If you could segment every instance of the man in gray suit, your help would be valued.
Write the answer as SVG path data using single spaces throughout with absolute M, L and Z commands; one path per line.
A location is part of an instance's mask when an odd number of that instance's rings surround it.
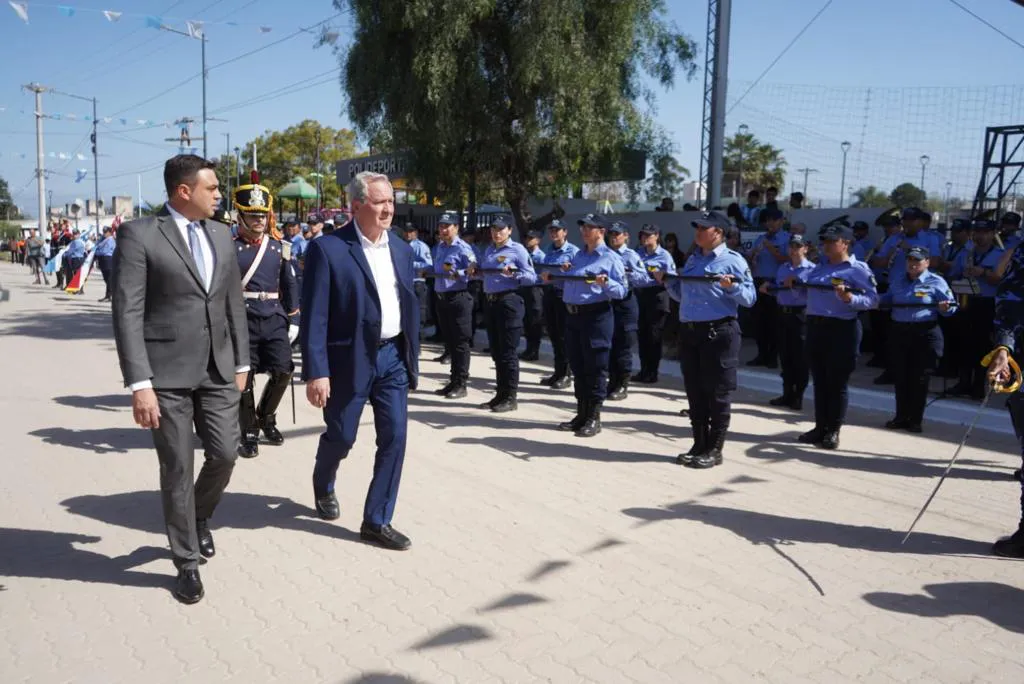
M 198 570 L 200 555 L 209 558 L 216 553 L 208 521 L 229 481 L 240 437 L 237 419 L 240 395 L 249 369 L 249 344 L 239 271 L 229 228 L 210 219 L 221 199 L 214 164 L 194 155 L 179 155 L 166 162 L 163 175 L 169 201 L 158 215 L 129 222 L 120 227 L 113 271 L 113 324 L 120 365 L 126 386 L 131 389 L 134 419 L 138 425 L 151 430 L 159 461 L 162 502 L 169 543 L 178 574 L 174 595 L 184 603 L 196 603 L 205 595 Z M 198 479 L 194 480 L 193 424 L 204 446 L 205 460 Z

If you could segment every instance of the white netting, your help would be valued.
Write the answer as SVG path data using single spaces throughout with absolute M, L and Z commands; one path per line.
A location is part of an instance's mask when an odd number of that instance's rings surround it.
M 754 136 L 783 150 L 787 162 L 786 191 L 803 189 L 804 177 L 796 169 L 811 168 L 819 170 L 808 177 L 808 195 L 825 206 L 836 206 L 839 200 L 842 160 L 841 141 L 853 144 L 847 156 L 846 185 L 849 190 L 873 185 L 887 193 L 904 181 L 921 186 L 921 155 L 927 155 L 924 186 L 929 198 L 944 199 L 950 182 L 950 197 L 971 200 L 976 191 L 982 166 L 985 127 L 1024 124 L 1024 85 L 949 87 L 838 87 L 760 83 L 734 105 L 751 84 L 730 81 L 726 132 L 731 138 L 740 124 L 747 124 Z M 1017 188 L 1017 195 L 1024 193 L 1024 186 Z

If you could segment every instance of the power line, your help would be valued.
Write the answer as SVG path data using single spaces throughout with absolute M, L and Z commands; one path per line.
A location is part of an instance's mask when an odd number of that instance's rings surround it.
M 727 116 L 768 73 L 782 58 L 793 46 L 800 38 L 828 8 L 832 4 L 834 0 L 827 0 L 823 6 L 797 34 L 779 54 L 764 70 L 743 93 L 729 108 L 726 112 Z
M 978 21 L 999 34 L 1017 46 L 1017 47 L 1024 48 L 1024 44 L 1023 44 L 991 23 L 975 13 L 956 0 L 948 0 L 954 5 L 968 14 Z
M 296 92 L 317 85 L 321 85 L 325 82 L 319 82 L 293 90 L 293 88 L 307 82 L 340 72 L 341 68 L 338 67 L 284 86 L 274 91 L 257 96 L 221 107 L 211 111 L 212 115 L 242 108 L 246 106 Z M 330 78 L 327 82 L 334 79 Z M 290 92 L 282 92 L 286 90 Z

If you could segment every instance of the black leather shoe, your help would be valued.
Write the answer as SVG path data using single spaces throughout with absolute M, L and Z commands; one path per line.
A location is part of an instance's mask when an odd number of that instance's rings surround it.
M 882 385 L 895 384 L 891 374 L 886 370 L 878 376 L 873 380 L 873 384 L 878 385 Z
M 631 379 L 632 381 L 644 384 L 654 384 L 658 382 L 658 376 L 656 373 L 644 372 L 633 375 Z
M 539 353 L 535 351 L 525 351 L 519 355 L 519 359 L 523 361 L 533 362 L 539 360 Z
M 560 390 L 568 388 L 573 384 L 573 380 L 572 376 L 567 375 L 560 378 L 556 380 L 550 385 L 553 389 Z
M 694 459 L 706 450 L 705 440 L 695 440 L 694 443 L 687 452 L 679 454 L 676 460 L 677 464 L 689 467 L 693 463 Z
M 208 520 L 204 519 L 197 519 L 197 533 L 200 552 L 203 557 L 208 558 L 212 558 L 216 552 L 214 541 L 208 524 Z
M 450 355 L 446 354 L 443 354 L 434 358 L 433 361 L 441 364 L 446 365 L 450 363 Z
M 802 434 L 798 437 L 798 441 L 802 443 L 815 444 L 821 441 L 825 434 L 825 430 L 823 428 L 815 427 L 814 429 Z
M 360 531 L 360 538 L 365 541 L 378 544 L 388 549 L 401 551 L 410 549 L 411 543 L 410 539 L 389 525 L 378 526 L 363 522 Z
M 334 492 L 327 495 L 315 498 L 315 504 L 316 512 L 321 519 L 330 521 L 340 518 L 340 506 Z
M 459 399 L 467 396 L 467 387 L 463 384 L 459 383 L 452 386 L 448 392 L 443 396 L 447 399 Z
M 908 425 L 909 421 L 901 417 L 897 416 L 890 420 L 885 423 L 884 428 L 892 430 L 905 429 Z
M 490 400 L 479 405 L 479 408 L 491 410 L 503 400 L 501 396 L 496 394 L 495 396 L 490 399 Z
M 262 431 L 268 442 L 273 445 L 278 446 L 282 445 L 285 442 L 284 437 L 276 425 L 276 417 L 268 416 L 262 419 Z
M 790 409 L 797 411 L 801 411 L 803 408 L 803 401 L 802 396 L 793 397 L 788 405 Z
M 788 407 L 792 401 L 792 397 L 784 394 L 778 397 L 771 399 L 768 403 L 773 406 L 784 406 Z
M 1024 529 L 1019 529 L 1014 534 L 1009 537 L 999 540 L 993 545 L 992 550 L 994 554 L 1005 557 L 1012 558 L 1024 559 Z
M 715 448 L 694 456 L 690 462 L 684 465 L 696 469 L 708 469 L 722 464 L 723 460 L 723 455 L 721 449 Z
M 180 569 L 178 575 L 175 587 L 173 594 L 179 601 L 185 604 L 194 604 L 200 601 L 204 596 L 204 590 L 198 569 Z
M 259 455 L 258 444 L 258 433 L 253 433 L 243 433 L 241 442 L 238 447 L 237 454 L 243 458 L 254 458 Z
M 586 438 L 592 437 L 600 433 L 602 429 L 601 422 L 601 402 L 591 402 L 586 405 L 586 410 L 584 414 L 584 420 L 580 426 L 575 432 L 575 436 Z
M 921 422 L 911 421 L 905 426 L 905 430 L 911 433 L 919 434 L 923 432 L 923 428 Z
M 497 413 L 504 413 L 514 411 L 518 408 L 516 397 L 508 397 L 497 403 L 491 407 L 491 411 Z
M 545 386 L 551 386 L 555 381 L 559 379 L 557 375 L 553 374 L 551 376 L 543 377 L 538 383 Z
M 620 385 L 609 391 L 606 398 L 611 401 L 621 401 L 628 397 L 628 388 L 624 385 Z
M 451 391 L 455 384 L 454 381 L 450 381 L 445 385 L 438 389 L 434 390 L 434 394 L 441 396 L 445 396 Z
M 839 435 L 838 431 L 829 431 L 823 435 L 820 442 L 816 444 L 821 448 L 828 450 L 836 450 L 839 446 Z

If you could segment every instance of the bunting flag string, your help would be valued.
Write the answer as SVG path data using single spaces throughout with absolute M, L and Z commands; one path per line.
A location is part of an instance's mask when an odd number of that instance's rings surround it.
M 145 27 L 159 30 L 173 23 L 184 23 L 189 36 L 196 39 L 202 39 L 205 35 L 205 25 L 220 25 L 234 27 L 255 27 L 261 34 L 271 33 L 275 27 L 264 24 L 232 21 L 203 21 L 173 17 L 166 17 L 127 12 L 119 10 L 105 10 L 60 4 L 49 4 L 34 2 L 27 0 L 9 0 L 8 4 L 16 14 L 25 24 L 29 24 L 29 9 L 54 9 L 61 15 L 67 18 L 72 18 L 81 13 L 101 14 L 110 23 L 117 23 L 124 17 L 132 17 L 141 19 Z
M 130 119 L 125 117 L 111 117 L 96 117 L 99 123 L 108 125 L 133 126 L 133 128 L 123 131 L 157 128 L 176 128 L 179 124 L 177 119 L 173 120 Z M 56 121 L 82 122 L 91 124 L 93 120 L 92 115 L 63 112 L 43 114 L 43 118 Z M 0 114 L 7 113 L 8 108 L 0 105 Z M 20 114 L 28 114 L 27 110 L 21 110 Z

